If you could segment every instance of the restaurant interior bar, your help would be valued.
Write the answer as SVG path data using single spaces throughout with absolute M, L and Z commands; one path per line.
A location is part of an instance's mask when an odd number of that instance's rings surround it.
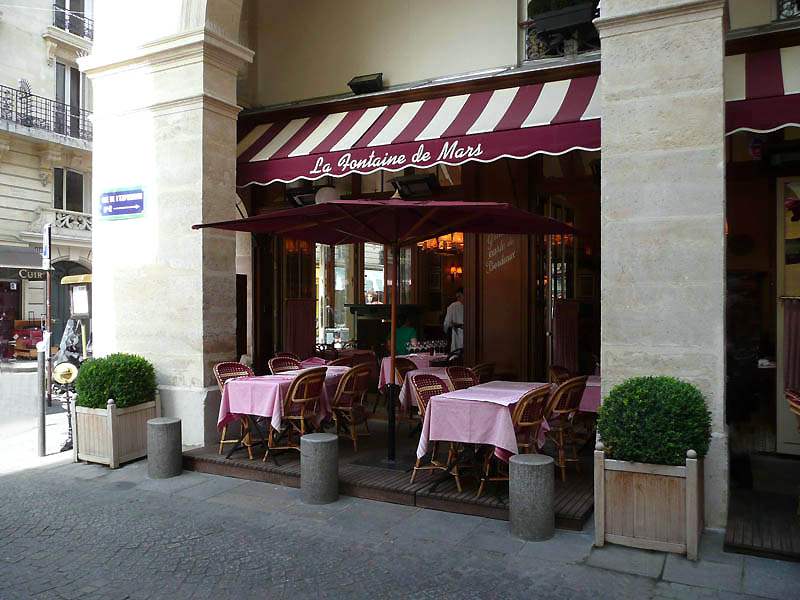
M 542 431 L 536 433 L 538 450 L 563 456 L 556 484 L 556 515 L 559 525 L 580 530 L 591 513 L 593 427 L 599 402 L 600 310 L 600 163 L 596 73 L 583 73 L 573 79 L 542 83 L 478 81 L 454 91 L 420 90 L 395 100 L 376 97 L 240 116 L 238 183 L 242 214 L 254 218 L 283 210 L 338 200 L 413 200 L 505 203 L 565 225 L 569 232 L 550 235 L 477 234 L 459 231 L 455 222 L 446 232 L 399 249 L 395 283 L 391 246 L 370 242 L 332 246 L 283 235 L 252 234 L 252 271 L 237 277 L 237 346 L 256 374 L 270 374 L 270 359 L 281 354 L 293 355 L 305 364 L 351 365 L 365 361 L 372 365 L 368 391 L 364 399 L 369 437 L 343 431 L 340 452 L 342 491 L 356 496 L 507 519 L 507 464 L 487 458 L 487 444 L 459 444 L 458 469 L 416 470 L 422 418 L 419 402 L 404 397 L 417 391 L 405 381 L 417 372 L 399 373 L 402 387 L 397 413 L 397 462 L 386 465 L 387 384 L 392 286 L 397 285 L 398 324 L 413 329 L 413 340 L 396 350 L 422 370 L 463 366 L 480 371 L 480 382 L 530 382 L 531 388 L 575 380 L 564 390 L 579 411 L 567 443 Z M 299 452 L 266 453 L 222 444 L 188 452 L 187 467 L 299 486 Z M 464 342 L 453 348 L 453 328 L 446 325 L 449 306 L 462 299 L 460 331 Z M 339 432 L 339 423 L 322 419 L 318 427 Z M 253 439 L 259 424 L 249 425 Z

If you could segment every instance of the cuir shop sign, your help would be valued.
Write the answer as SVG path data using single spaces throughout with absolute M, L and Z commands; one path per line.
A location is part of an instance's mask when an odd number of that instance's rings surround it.
M 21 280 L 26 280 L 39 281 L 46 279 L 46 272 L 42 270 L 28 269 L 20 269 L 18 273 Z

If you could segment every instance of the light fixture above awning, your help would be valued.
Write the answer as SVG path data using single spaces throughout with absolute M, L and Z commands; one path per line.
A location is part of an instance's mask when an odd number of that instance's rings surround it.
M 470 161 L 490 162 L 504 157 L 525 158 L 540 153 L 556 155 L 577 149 L 596 150 L 600 148 L 600 94 L 597 75 L 578 78 L 448 96 L 270 122 L 253 126 L 238 143 L 238 185 L 267 184 L 276 181 L 289 182 L 302 178 L 314 180 L 325 176 L 339 177 L 353 173 L 367 174 L 380 169 L 398 171 L 408 167 L 428 167 L 438 164 L 458 165 Z
M 791 126 L 800 126 L 800 46 L 768 49 L 750 53 L 727 56 L 725 62 L 726 135 L 739 131 L 765 133 Z

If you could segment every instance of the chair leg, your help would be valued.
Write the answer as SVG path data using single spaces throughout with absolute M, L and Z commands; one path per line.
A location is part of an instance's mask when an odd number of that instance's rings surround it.
M 268 436 L 268 445 L 267 449 L 263 458 L 263 462 L 266 462 L 269 454 L 270 449 L 274 446 L 274 439 L 273 437 L 274 433 L 272 427 L 268 425 L 269 429 Z
M 418 468 L 420 467 L 422 459 L 418 458 L 415 463 L 414 469 L 413 469 L 411 477 L 410 482 L 412 485 L 414 483 Z
M 227 437 L 227 425 L 223 426 L 221 437 L 219 445 L 219 450 L 218 454 L 222 454 L 223 453 L 223 449 L 224 443 Z
M 252 438 L 251 431 L 249 425 L 246 420 L 241 421 L 241 426 L 246 432 L 244 439 L 244 443 L 247 449 L 248 455 L 249 460 L 253 460 L 252 442 Z
M 558 456 L 558 461 L 561 472 L 561 476 L 562 482 L 566 482 L 566 455 L 564 445 L 564 435 L 563 431 L 559 431 Z
M 476 497 L 480 497 L 482 495 L 487 479 L 488 481 L 490 469 L 492 453 L 490 452 L 484 461 L 483 475 L 481 479 L 480 485 Z
M 358 452 L 357 441 L 358 436 L 357 429 L 357 425 L 355 420 L 351 420 L 350 427 L 351 438 L 353 443 L 354 452 Z

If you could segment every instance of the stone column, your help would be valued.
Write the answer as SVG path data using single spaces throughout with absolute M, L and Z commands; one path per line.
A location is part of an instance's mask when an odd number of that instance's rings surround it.
M 81 68 L 92 78 L 94 93 L 93 202 L 93 325 L 95 353 L 132 352 L 148 358 L 155 364 L 164 415 L 182 418 L 184 444 L 208 443 L 217 439 L 216 424 L 219 399 L 211 368 L 216 361 L 235 359 L 235 240 L 234 233 L 191 229 L 192 224 L 237 217 L 235 188 L 236 152 L 236 72 L 253 54 L 235 41 L 242 0 L 149 0 L 123 7 L 111 2 L 96 8 L 97 39 L 92 54 L 81 60 Z M 112 221 L 100 215 L 98 197 L 106 191 L 130 188 L 144 190 L 143 216 Z
M 723 75 L 724 41 L 724 0 L 603 0 L 601 17 L 596 22 L 602 41 L 602 278 L 602 363 L 603 393 L 630 376 L 665 373 L 697 384 L 707 398 L 713 418 L 713 438 L 705 466 L 705 522 L 708 527 L 725 527 L 728 489 L 728 455 L 724 408 L 725 380 L 725 168 Z

